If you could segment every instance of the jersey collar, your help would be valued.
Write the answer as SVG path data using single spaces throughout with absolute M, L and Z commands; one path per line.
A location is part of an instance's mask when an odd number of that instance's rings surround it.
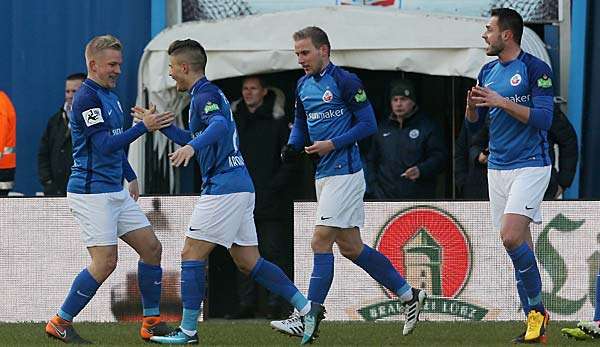
M 323 71 L 315 75 L 313 75 L 314 78 L 318 80 L 322 78 L 326 75 L 330 73 L 333 69 L 335 65 L 330 61 Z
M 111 90 L 100 85 L 96 82 L 88 78 L 85 80 L 84 80 L 83 84 L 92 89 L 96 91 L 100 90 L 106 93 L 109 93 L 110 91 Z
M 509 65 L 513 62 L 519 60 L 521 60 L 525 53 L 521 48 L 521 51 L 518 56 L 514 59 L 506 62 L 501 62 L 503 61 L 498 60 L 500 64 L 504 67 L 508 66 Z
M 194 84 L 190 90 L 190 95 L 192 95 L 202 88 L 203 86 L 209 82 L 205 75 L 204 77 L 203 77 L 194 83 Z

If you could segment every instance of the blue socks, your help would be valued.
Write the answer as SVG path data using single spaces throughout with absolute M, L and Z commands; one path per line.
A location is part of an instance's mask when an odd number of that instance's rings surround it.
M 530 308 L 527 295 L 524 284 L 519 274 L 518 270 L 515 269 L 515 278 L 519 297 L 525 316 L 527 316 L 531 308 Z
M 596 296 L 595 301 L 595 306 L 594 321 L 600 321 L 600 271 L 597 275 L 596 280 L 596 287 L 595 292 Z
M 80 312 L 87 304 L 95 294 L 101 283 L 99 283 L 94 279 L 86 268 L 77 275 L 65 300 L 58 313 L 61 318 L 68 321 L 72 321 L 74 317 L 78 315 Z
M 334 271 L 334 258 L 333 253 L 314 253 L 314 263 L 309 285 L 308 296 L 308 300 L 321 304 L 323 304 L 333 281 Z
M 201 304 L 203 300 L 205 291 L 205 261 L 192 260 L 194 261 L 182 261 L 181 268 L 181 291 L 183 310 L 183 314 L 181 324 L 181 328 L 194 333 L 196 332 L 197 325 Z
M 544 314 L 545 310 L 541 298 L 541 290 L 542 286 L 541 279 L 534 253 L 526 242 L 525 242 L 513 250 L 507 251 L 520 278 L 525 290 L 529 307 L 532 309 Z
M 300 312 L 308 303 L 308 300 L 301 294 L 297 288 L 289 279 L 279 267 L 261 257 L 257 262 L 250 274 L 251 278 L 272 292 L 279 295 L 289 302 Z
M 371 277 L 391 291 L 397 294 L 398 298 L 411 289 L 411 287 L 405 280 L 396 270 L 391 263 L 388 258 L 379 252 L 364 244 L 361 254 L 353 261 L 371 276 Z
M 161 293 L 162 273 L 162 268 L 158 265 L 154 265 L 146 264 L 140 261 L 138 263 L 138 283 L 142 298 L 143 316 L 159 316 L 160 314 L 159 305 Z

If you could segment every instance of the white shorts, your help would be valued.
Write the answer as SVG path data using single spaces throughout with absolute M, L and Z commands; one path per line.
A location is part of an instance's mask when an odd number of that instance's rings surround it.
M 541 203 L 549 182 L 551 173 L 551 166 L 543 167 L 528 167 L 510 170 L 500 170 L 488 169 L 488 180 L 490 203 L 493 227 L 499 231 L 501 227 L 502 216 L 509 213 L 522 215 L 530 218 L 533 222 L 537 224 L 541 223 L 542 219 L 540 208 Z
M 331 176 L 318 179 L 315 182 L 317 199 L 318 203 L 316 219 L 316 225 L 329 226 L 343 228 L 350 228 L 357 227 L 362 230 L 365 219 L 363 198 L 365 191 L 365 183 L 363 171 L 361 170 L 353 174 Z
M 87 194 L 67 193 L 67 200 L 72 213 L 80 226 L 82 231 L 82 237 L 86 247 L 116 245 L 118 242 L 118 238 L 131 231 L 150 226 L 150 223 L 138 204 L 132 198 L 127 190 L 109 193 Z
M 243 246 L 254 246 L 258 245 L 258 241 L 253 217 L 255 202 L 255 194 L 247 192 L 236 193 L 220 195 L 201 195 L 194 208 L 188 229 L 185 234 L 188 237 L 221 245 L 229 249 L 233 243 Z

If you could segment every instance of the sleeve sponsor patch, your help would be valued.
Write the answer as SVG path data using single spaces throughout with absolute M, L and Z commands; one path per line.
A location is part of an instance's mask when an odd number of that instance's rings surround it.
M 89 127 L 95 124 L 102 123 L 104 122 L 102 115 L 101 109 L 99 108 L 92 108 L 82 112 L 82 116 L 87 126 Z
M 359 89 L 355 95 L 354 96 L 355 101 L 359 103 L 361 103 L 367 101 L 367 98 L 366 93 L 363 89 Z
M 210 101 L 209 101 L 205 104 L 204 109 L 204 113 L 206 114 L 220 110 L 219 105 Z
M 542 77 L 537 80 L 537 86 L 541 88 L 548 88 L 552 87 L 552 81 L 550 77 L 544 74 Z

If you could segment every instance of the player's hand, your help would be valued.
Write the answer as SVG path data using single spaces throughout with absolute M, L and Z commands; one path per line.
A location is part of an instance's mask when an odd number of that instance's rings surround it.
M 169 156 L 171 163 L 174 167 L 179 167 L 182 163 L 185 168 L 187 166 L 190 160 L 194 156 L 195 152 L 193 147 L 189 145 L 185 145 L 174 152 L 169 154 Z
M 412 181 L 416 181 L 420 176 L 420 171 L 418 167 L 416 166 L 414 166 L 409 168 L 400 176 L 411 180 Z
M 326 155 L 335 149 L 335 147 L 332 141 L 330 140 L 326 140 L 324 141 L 315 141 L 311 146 L 305 147 L 305 152 L 310 155 L 311 154 L 317 154 L 321 157 L 322 157 Z
M 137 179 L 134 180 L 128 183 L 128 188 L 130 196 L 132 197 L 134 201 L 137 201 L 140 195 L 139 191 L 139 187 Z
M 488 162 L 488 155 L 482 152 L 480 152 L 478 158 L 478 162 L 482 164 L 482 165 L 486 165 Z
M 476 107 L 498 107 L 502 108 L 507 100 L 495 91 L 487 87 L 476 86 L 471 89 L 470 96 Z
M 554 197 L 554 199 L 558 199 L 563 193 L 564 192 L 564 188 L 562 186 L 558 185 L 557 187 L 557 191 Z
M 134 121 L 138 122 L 143 120 L 146 115 L 148 115 L 156 113 L 156 105 L 150 104 L 150 108 L 147 109 L 140 106 L 135 106 L 131 108 L 131 115 L 134 119 Z
M 473 95 L 472 90 L 474 87 L 472 89 L 467 91 L 467 95 L 466 106 L 468 111 L 474 111 L 476 106 L 475 107 L 476 103 L 474 99 L 473 100 Z
M 171 112 L 165 112 L 158 114 L 155 113 L 144 116 L 143 122 L 149 132 L 157 130 L 170 126 L 173 122 L 175 118 L 174 114 Z
M 291 163 L 295 162 L 300 158 L 302 151 L 296 150 L 291 145 L 287 144 L 285 145 L 284 145 L 281 151 L 281 158 L 283 163 Z

